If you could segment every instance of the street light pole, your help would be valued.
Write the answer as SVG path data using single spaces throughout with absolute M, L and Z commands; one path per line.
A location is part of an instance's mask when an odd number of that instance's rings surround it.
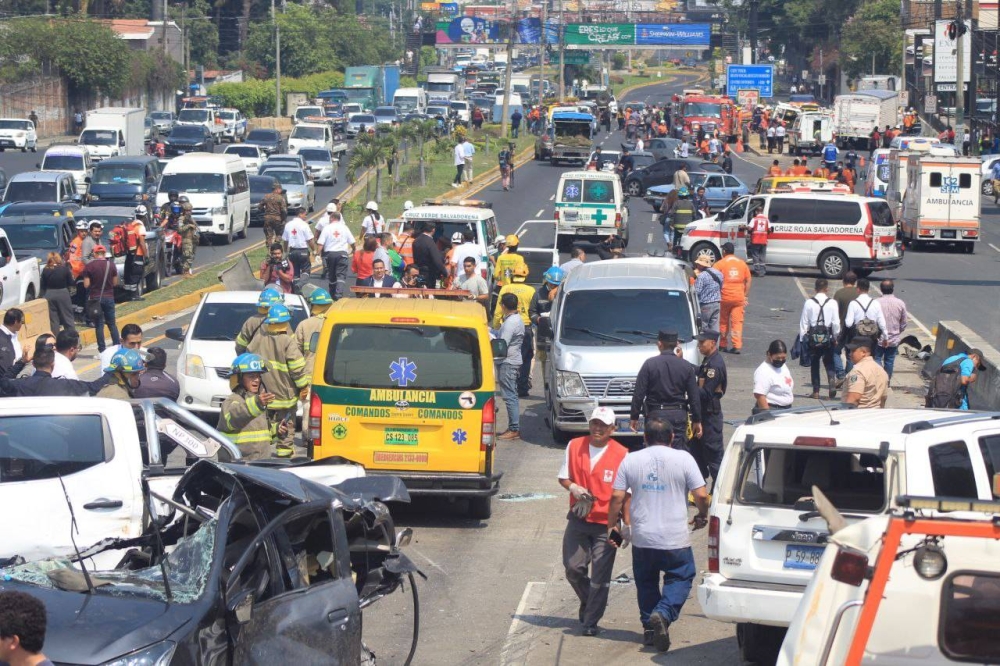
M 565 0 L 559 0 L 560 3 L 559 8 L 559 39 L 559 98 L 561 104 L 565 101 L 565 33 L 564 4 Z
M 276 87 L 275 114 L 276 117 L 281 117 L 282 104 L 281 97 L 281 70 L 280 59 L 281 55 L 280 38 L 280 30 L 276 18 L 276 13 L 275 0 L 271 0 L 271 11 L 275 34 L 275 76 Z

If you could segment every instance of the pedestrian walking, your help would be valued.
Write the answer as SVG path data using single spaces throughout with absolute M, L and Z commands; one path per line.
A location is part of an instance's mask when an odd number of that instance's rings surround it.
M 366 214 L 361 223 L 361 231 L 363 236 L 378 236 L 385 231 L 385 218 L 381 216 L 378 210 L 378 203 L 374 201 L 370 201 L 366 203 L 365 210 Z
M 268 371 L 264 361 L 258 354 L 242 353 L 235 358 L 230 367 L 229 385 L 232 393 L 221 406 L 217 430 L 231 440 L 239 449 L 243 460 L 256 460 L 272 457 L 272 439 L 287 437 L 289 425 L 285 422 L 275 422 L 269 418 L 268 409 L 277 397 L 264 387 L 263 377 Z
M 610 407 L 596 407 L 591 414 L 589 421 L 589 436 L 574 438 L 567 445 L 563 464 L 558 475 L 559 484 L 570 493 L 567 525 L 563 538 L 563 561 L 567 579 L 579 599 L 578 619 L 583 626 L 583 636 L 597 636 L 600 630 L 598 624 L 606 609 L 616 550 L 608 538 L 608 524 L 614 524 L 621 531 L 618 525 L 623 508 L 620 504 L 614 517 L 609 512 L 614 482 L 618 474 L 620 465 L 628 453 L 627 449 L 610 437 L 614 433 L 615 415 Z
M 835 342 L 840 334 L 840 325 L 836 301 L 828 296 L 828 281 L 824 278 L 817 278 L 815 282 L 815 295 L 804 302 L 799 325 L 799 336 L 808 349 L 811 360 L 810 368 L 812 387 L 811 398 L 819 399 L 820 381 L 819 367 L 822 362 L 828 376 L 829 399 L 835 398 L 837 385 L 833 357 Z
M 887 327 L 885 318 L 879 302 L 870 296 L 870 281 L 866 278 L 859 278 L 857 282 L 858 290 L 858 296 L 849 304 L 844 321 L 847 333 L 846 341 L 848 342 L 859 336 L 871 339 L 873 344 L 880 339 Z
M 770 123 L 766 129 L 767 149 L 768 153 L 772 154 L 777 142 L 776 141 L 776 130 L 775 123 Z
M 511 126 L 511 137 L 516 139 L 519 135 L 519 130 L 523 116 L 522 112 L 517 107 L 510 116 Z
M 448 273 L 443 254 L 434 238 L 434 234 L 436 230 L 436 221 L 431 220 L 427 221 L 418 221 L 418 234 L 413 243 L 413 250 L 414 264 L 418 266 L 425 286 L 431 289 L 437 288 L 438 280 L 444 278 Z
M 463 178 L 465 183 L 471 183 L 474 176 L 473 172 L 474 160 L 474 156 L 476 151 L 474 146 L 467 136 L 466 136 L 461 144 L 463 152 Z
M 720 351 L 735 354 L 741 354 L 743 325 L 752 279 L 751 271 L 745 261 L 736 256 L 734 244 L 726 241 L 722 246 L 723 257 L 713 266 L 724 277 L 721 292 L 719 329 L 720 337 Z
M 906 329 L 908 321 L 908 315 L 906 304 L 901 299 L 894 295 L 894 280 L 886 279 L 880 283 L 880 289 L 882 296 L 877 300 L 882 311 L 886 326 L 874 349 L 874 361 L 884 369 L 890 381 L 892 376 L 899 343 L 903 333 Z
M 512 440 L 519 439 L 519 400 L 517 382 L 522 359 L 521 347 L 525 336 L 524 322 L 518 311 L 518 297 L 512 293 L 506 293 L 498 302 L 502 312 L 501 316 L 502 320 L 501 326 L 496 331 L 496 338 L 504 340 L 507 344 L 507 352 L 499 364 L 498 380 L 501 394 L 507 410 L 508 428 L 496 437 L 501 440 Z
M 284 223 L 287 217 L 287 205 L 280 182 L 275 181 L 273 191 L 262 198 L 261 205 L 264 215 L 264 222 L 265 244 L 269 247 L 282 236 Z
M 145 364 L 142 356 L 136 349 L 119 349 L 111 358 L 109 364 L 104 368 L 104 372 L 108 375 L 106 384 L 102 387 L 95 397 L 125 400 L 130 400 L 134 398 L 133 392 L 140 385 L 140 378 L 145 369 Z
M 57 252 L 50 252 L 47 257 L 45 266 L 42 270 L 40 279 L 41 295 L 47 302 L 50 326 L 50 330 L 56 334 L 62 328 L 75 331 L 75 324 L 72 299 L 70 295 L 70 289 L 75 283 L 74 277 L 70 268 L 63 260 L 62 256 Z
M 0 595 L 0 661 L 11 666 L 52 666 L 52 662 L 42 652 L 46 635 L 47 623 L 46 608 L 40 600 L 29 594 L 17 591 L 2 591 Z
M 120 344 L 120 337 L 116 322 L 114 294 L 118 281 L 118 273 L 114 261 L 106 258 L 106 248 L 102 245 L 96 245 L 94 249 L 94 259 L 87 264 L 82 275 L 84 286 L 88 291 L 86 309 L 88 317 L 94 325 L 99 353 L 106 349 L 104 326 L 107 325 L 111 340 L 114 345 Z
M 787 360 L 787 348 L 784 342 L 780 340 L 775 340 L 770 343 L 766 353 L 766 359 L 756 368 L 753 378 L 753 391 L 755 402 L 752 413 L 756 414 L 762 411 L 790 409 L 794 399 L 794 381 L 786 364 Z
M 147 350 L 146 369 L 141 376 L 139 385 L 133 392 L 134 398 L 165 398 L 176 402 L 179 398 L 180 390 L 179 383 L 173 375 L 166 371 L 167 357 L 166 351 L 160 347 L 151 347 Z
M 704 356 L 697 374 L 702 416 L 702 436 L 692 441 L 691 451 L 704 478 L 712 478 L 714 487 L 724 453 L 722 400 L 728 388 L 728 375 L 725 363 L 718 349 L 719 333 L 713 330 L 706 330 L 697 336 L 699 352 Z
M 844 390 L 845 394 L 844 403 L 855 405 L 859 408 L 884 408 L 888 395 L 889 378 L 887 372 L 873 359 L 873 350 L 875 346 L 872 340 L 866 337 L 859 337 L 846 345 L 854 366 L 847 378 Z
M 668 421 L 674 427 L 676 448 L 687 450 L 687 430 L 690 417 L 692 435 L 699 438 L 702 434 L 701 407 L 695 367 L 680 357 L 677 352 L 678 338 L 677 332 L 662 330 L 658 334 L 657 344 L 659 355 L 647 359 L 641 367 L 637 377 L 630 410 L 630 427 L 633 432 L 640 432 L 639 415 L 643 412 L 647 418 L 657 416 Z
M 764 213 L 763 207 L 759 207 L 751 218 L 747 228 L 750 234 L 750 243 L 748 247 L 748 253 L 752 262 L 752 269 L 755 276 L 760 277 L 766 275 L 766 253 L 771 222 Z
M 846 342 L 846 326 L 845 322 L 847 311 L 851 302 L 857 297 L 858 293 L 857 285 L 858 275 L 852 271 L 847 271 L 842 280 L 842 287 L 836 291 L 833 297 L 838 305 L 838 311 L 841 329 L 841 334 L 837 337 L 834 353 L 834 362 L 837 379 L 837 388 L 840 388 L 846 376 L 846 372 L 850 370 L 852 366 L 848 354 L 845 367 L 845 361 L 843 357 L 844 346 Z
M 713 266 L 711 257 L 707 255 L 701 255 L 695 261 L 692 266 L 696 277 L 694 286 L 700 308 L 702 323 L 702 330 L 718 331 L 721 309 L 721 292 L 723 284 L 723 274 Z
M 823 165 L 830 170 L 834 169 L 838 160 L 839 151 L 833 140 L 830 140 L 824 147 L 822 151 L 823 159 Z
M 613 494 L 608 512 L 607 539 L 613 545 L 617 519 L 630 493 L 628 528 L 621 542 L 628 536 L 633 544 L 633 569 L 644 645 L 653 645 L 660 653 L 670 649 L 669 626 L 676 622 L 689 595 L 697 571 L 691 546 L 689 526 L 697 530 L 708 525 L 709 499 L 703 478 L 693 457 L 675 444 L 677 433 L 668 419 L 653 415 L 647 419 L 644 436 L 645 449 L 627 455 L 620 465 L 613 484 Z M 689 495 L 694 501 L 698 513 L 689 521 L 687 505 Z
M 350 258 L 356 249 L 356 241 L 354 236 L 342 219 L 341 213 L 333 211 L 330 215 L 330 223 L 322 230 L 316 244 L 322 252 L 327 269 L 329 291 L 335 301 L 343 297 Z
M 301 209 L 285 226 L 281 240 L 288 253 L 288 260 L 293 269 L 293 279 L 297 278 L 308 277 L 311 272 L 312 257 L 316 248 L 313 231 L 308 224 L 306 209 Z

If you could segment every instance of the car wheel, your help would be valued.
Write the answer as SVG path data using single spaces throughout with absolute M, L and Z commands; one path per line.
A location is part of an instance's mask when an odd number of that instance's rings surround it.
M 845 254 L 839 250 L 826 250 L 819 256 L 818 266 L 822 276 L 828 279 L 839 279 L 849 271 L 849 263 Z
M 981 188 L 983 196 L 993 196 L 993 187 L 992 180 L 988 179 L 983 179 Z
M 737 638 L 740 651 L 740 655 L 744 662 L 755 663 L 761 665 L 775 663 L 787 630 L 784 628 L 745 623 L 737 623 Z
M 27 151 L 27 147 L 25 144 L 25 146 L 21 148 L 21 152 L 24 153 L 28 152 Z
M 709 257 L 713 264 L 717 262 L 720 258 L 719 252 L 713 244 L 705 242 L 694 245 L 690 253 L 690 258 L 692 262 L 703 256 Z
M 240 239 L 246 239 L 248 230 L 250 225 L 249 218 L 247 217 L 244 222 L 243 229 L 236 235 Z
M 154 291 L 160 288 L 165 269 L 165 257 L 161 254 L 158 260 L 156 269 L 145 278 L 146 286 L 146 291 Z
M 566 445 L 571 438 L 571 433 L 561 429 L 555 424 L 557 423 L 554 409 L 550 407 L 547 420 L 550 428 L 550 434 L 555 443 L 559 445 Z
M 469 499 L 469 514 L 471 518 L 481 520 L 490 519 L 492 512 L 492 496 L 478 497 Z
M 31 151 L 32 153 L 36 153 L 37 151 L 37 143 L 33 145 L 32 144 Z
M 975 250 L 975 242 L 966 242 L 962 244 L 962 252 L 966 254 L 974 254 Z

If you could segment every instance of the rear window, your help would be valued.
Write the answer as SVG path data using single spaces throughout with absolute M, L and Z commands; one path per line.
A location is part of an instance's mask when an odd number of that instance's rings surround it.
M 869 212 L 874 226 L 879 227 L 894 227 L 895 223 L 890 209 L 887 203 L 883 202 L 874 202 L 868 204 Z
M 970 498 L 974 499 L 978 497 L 978 493 L 971 458 L 966 444 L 960 441 L 935 445 L 928 448 L 928 452 L 935 495 L 940 496 Z
M 192 334 L 191 339 L 196 340 L 221 341 L 235 341 L 244 322 L 257 312 L 256 302 L 242 303 L 219 303 L 206 302 L 199 312 Z M 293 331 L 307 316 L 305 310 L 301 304 L 289 301 L 285 301 L 291 315 L 290 327 Z
M 566 179 L 563 183 L 560 199 L 562 202 L 579 203 L 582 201 L 582 196 L 583 190 L 582 185 L 582 181 L 578 179 Z
M 743 467 L 739 484 L 738 499 L 743 504 L 777 506 L 792 509 L 801 500 L 809 500 L 812 496 L 812 485 L 819 487 L 835 506 L 842 511 L 878 512 L 886 505 L 886 486 L 884 478 L 884 464 L 877 455 L 822 448 L 799 447 L 795 448 L 765 448 L 756 450 Z
M 1000 663 L 1000 616 L 1000 574 L 982 572 L 957 572 L 946 580 L 942 588 L 942 599 L 939 640 L 941 652 L 951 660 L 990 664 Z
M 447 390 L 476 390 L 482 383 L 478 335 L 473 329 L 419 325 L 361 325 L 343 324 L 333 327 L 323 377 L 328 385 L 364 388 Z M 377 353 L 373 354 L 373 350 L 392 350 Z
M 45 182 L 23 181 L 9 183 L 5 198 L 7 201 L 14 202 L 24 201 L 28 202 L 35 201 L 43 202 L 48 201 L 58 201 L 56 182 Z
M 70 475 L 102 463 L 113 455 L 105 446 L 103 422 L 100 415 L 57 415 L 48 415 L 43 418 L 35 416 L 8 416 L 3 419 L 3 431 L 0 435 L 0 483 L 7 483 L 57 478 L 61 475 Z
M 42 164 L 42 169 L 45 170 L 81 171 L 85 169 L 84 158 L 80 155 L 69 155 L 64 154 L 60 155 L 46 155 Z
M 583 200 L 587 203 L 591 203 L 612 204 L 616 203 L 614 188 L 610 181 L 594 180 L 589 180 L 584 182 Z

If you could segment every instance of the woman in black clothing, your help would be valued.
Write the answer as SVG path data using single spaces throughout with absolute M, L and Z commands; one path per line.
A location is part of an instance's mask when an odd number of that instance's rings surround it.
M 47 258 L 47 262 L 41 273 L 41 285 L 42 295 L 48 302 L 50 325 L 52 333 L 59 333 L 60 325 L 66 329 L 75 330 L 75 326 L 72 303 L 69 288 L 75 283 L 70 268 L 63 260 L 61 255 L 51 251 Z

